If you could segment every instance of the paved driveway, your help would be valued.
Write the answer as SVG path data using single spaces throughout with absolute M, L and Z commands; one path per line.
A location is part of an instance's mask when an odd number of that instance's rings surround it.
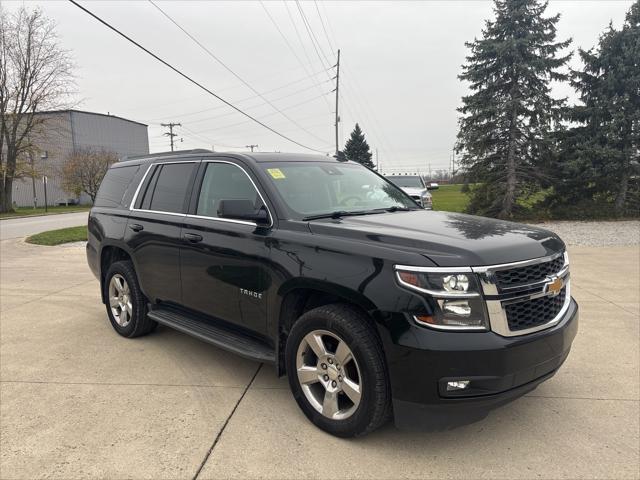
M 4 219 L 0 220 L 0 240 L 12 239 L 24 237 L 45 231 L 62 228 L 78 226 L 87 224 L 88 212 L 79 212 L 77 213 L 70 213 L 51 215 L 26 217 L 11 219 Z
M 13 240 L 1 242 L 0 403 L 0 478 L 18 478 L 292 478 L 639 478 L 639 336 L 640 275 L 638 247 L 571 248 L 573 291 L 581 306 L 581 325 L 571 356 L 556 376 L 525 397 L 497 411 L 479 423 L 444 433 L 407 433 L 397 431 L 390 425 L 362 439 L 340 440 L 311 427 L 292 400 L 285 379 L 277 379 L 271 368 L 243 359 L 163 327 L 145 338 L 129 340 L 118 337 L 109 325 L 98 295 L 98 285 L 86 266 L 83 247 L 40 247 Z

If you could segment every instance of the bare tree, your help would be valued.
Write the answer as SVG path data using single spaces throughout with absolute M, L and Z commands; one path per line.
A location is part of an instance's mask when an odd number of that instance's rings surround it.
M 78 196 L 83 192 L 89 195 L 93 204 L 101 182 L 109 167 L 118 160 L 117 156 L 114 152 L 103 149 L 83 148 L 85 149 L 78 149 L 72 154 L 67 159 L 62 167 L 62 186 L 68 193 Z
M 69 52 L 61 48 L 56 35 L 54 22 L 44 16 L 40 8 L 31 11 L 23 7 L 11 14 L 0 8 L 0 212 L 12 211 L 13 180 L 30 171 L 29 156 L 38 153 L 33 140 L 42 134 L 46 116 L 36 115 L 37 111 L 61 109 L 69 106 L 69 98 L 75 85 L 72 72 L 73 66 Z

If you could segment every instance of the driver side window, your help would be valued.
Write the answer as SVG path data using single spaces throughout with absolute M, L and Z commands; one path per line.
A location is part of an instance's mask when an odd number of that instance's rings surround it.
M 250 200 L 256 209 L 262 207 L 262 202 L 258 193 L 246 173 L 239 167 L 233 164 L 212 162 L 207 164 L 200 191 L 196 213 L 198 216 L 219 217 L 218 211 L 221 200 Z

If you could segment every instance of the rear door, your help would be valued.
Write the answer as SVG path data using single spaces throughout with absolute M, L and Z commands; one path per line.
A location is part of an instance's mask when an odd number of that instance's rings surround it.
M 182 236 L 181 265 L 183 304 L 187 307 L 259 333 L 266 332 L 267 290 L 271 283 L 269 267 L 267 239 L 271 236 L 271 227 L 260 227 L 252 222 L 220 218 L 217 211 L 221 200 L 232 199 L 250 200 L 258 208 L 266 204 L 254 181 L 241 164 L 222 160 L 203 160 L 195 185 L 190 211 L 184 220 Z
M 133 258 L 139 282 L 144 293 L 152 302 L 164 301 L 165 302 L 180 303 L 182 299 L 180 277 L 180 254 L 182 222 L 186 215 L 189 199 L 199 160 L 156 163 L 150 166 L 133 202 L 125 234 L 125 241 L 133 252 Z

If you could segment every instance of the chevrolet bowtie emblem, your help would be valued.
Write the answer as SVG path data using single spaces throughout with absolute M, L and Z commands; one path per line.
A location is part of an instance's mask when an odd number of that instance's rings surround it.
M 546 290 L 545 288 L 546 293 L 551 296 L 555 296 L 559 294 L 564 286 L 564 282 L 562 278 L 556 277 L 549 282 L 545 284 Z

